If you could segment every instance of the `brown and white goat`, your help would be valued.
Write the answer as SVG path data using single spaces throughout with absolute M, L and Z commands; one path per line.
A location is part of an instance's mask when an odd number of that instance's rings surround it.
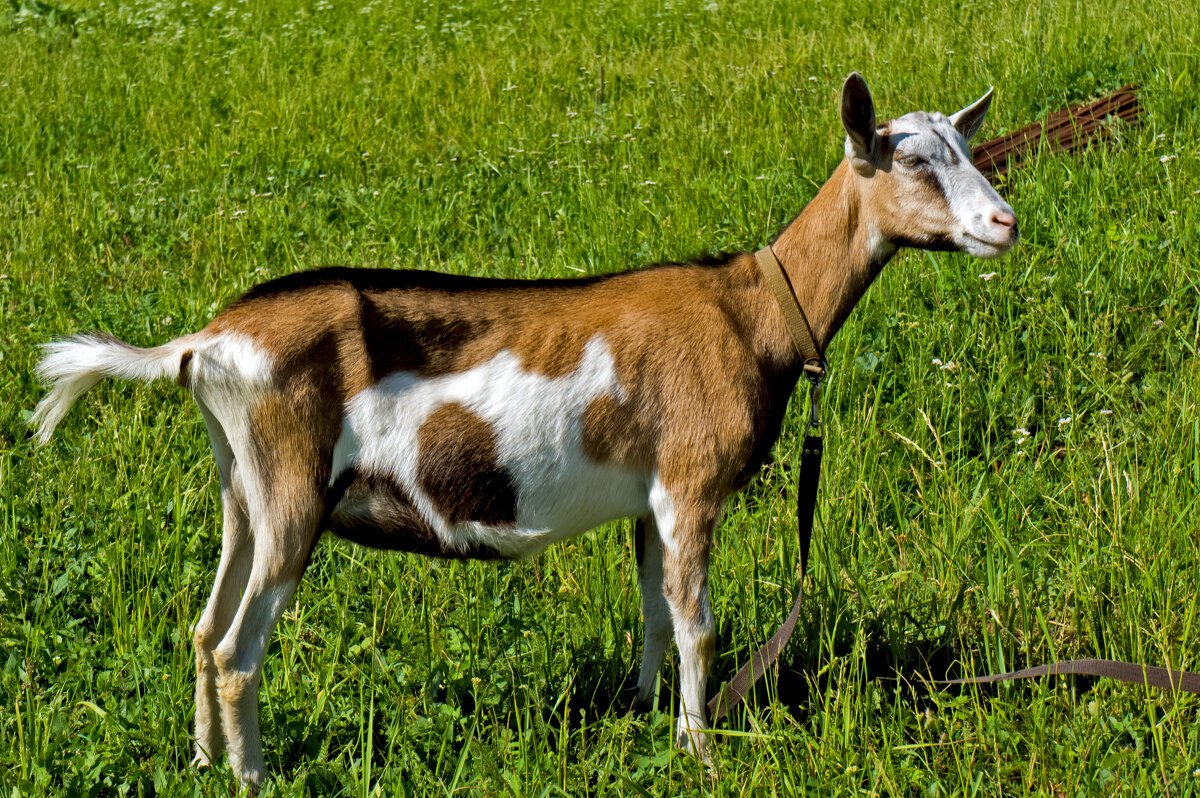
M 756 473 L 776 438 L 802 363 L 752 254 L 740 253 L 702 264 L 668 265 L 587 279 L 531 281 L 476 279 L 419 271 L 325 269 L 295 274 L 254 287 L 200 331 L 147 350 L 98 334 L 49 343 L 39 371 L 53 386 L 34 414 L 43 444 L 76 398 L 105 376 L 150 380 L 169 376 L 191 391 L 204 418 L 220 475 L 224 513 L 223 548 L 210 600 L 196 626 L 196 761 L 207 764 L 225 750 L 238 780 L 254 788 L 264 777 L 256 698 L 264 651 L 323 530 L 366 545 L 446 557 L 509 558 L 528 556 L 613 518 L 638 518 L 642 604 L 646 631 L 637 693 L 649 696 L 673 630 L 682 661 L 678 743 L 702 754 L 706 748 L 705 685 L 714 653 L 714 627 L 707 587 L 710 546 L 724 500 Z M 878 272 L 900 246 L 963 251 L 982 257 L 1000 256 L 1018 240 L 1015 215 L 971 164 L 967 141 L 979 129 L 992 93 L 953 115 L 910 113 L 877 128 L 872 100 L 862 78 L 852 73 L 842 89 L 841 118 L 847 134 L 845 161 L 773 245 L 823 350 Z

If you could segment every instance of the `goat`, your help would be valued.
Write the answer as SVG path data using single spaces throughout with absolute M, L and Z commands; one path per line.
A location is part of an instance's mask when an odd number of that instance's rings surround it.
M 38 442 L 45 443 L 74 400 L 103 378 L 174 379 L 193 394 L 206 425 L 219 473 L 224 516 L 222 552 L 210 598 L 195 628 L 195 764 L 208 765 L 225 750 L 238 781 L 253 792 L 265 777 L 258 722 L 257 691 L 266 646 L 323 530 L 365 545 L 452 558 L 525 557 L 612 519 L 635 517 L 645 635 L 636 695 L 649 698 L 673 630 L 681 662 L 677 745 L 706 754 L 705 686 L 714 654 L 714 624 L 707 587 L 710 546 L 724 501 L 761 467 L 780 431 L 786 405 L 803 366 L 753 255 L 739 253 L 692 265 L 671 264 L 585 279 L 525 281 L 469 278 L 422 271 L 327 268 L 285 276 L 254 287 L 198 332 L 145 350 L 104 335 L 83 335 L 48 344 L 38 370 L 52 386 L 35 410 Z M 862 77 L 852 72 L 840 93 L 846 157 L 820 191 L 772 243 L 822 352 L 885 263 L 902 247 L 963 251 L 986 259 L 1002 255 L 1019 240 L 1015 215 L 972 164 L 967 145 L 988 112 L 992 91 L 952 116 L 912 112 L 877 128 L 873 101 Z

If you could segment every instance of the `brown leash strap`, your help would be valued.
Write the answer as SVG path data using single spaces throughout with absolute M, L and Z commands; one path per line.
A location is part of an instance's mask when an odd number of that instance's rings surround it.
M 708 704 L 711 722 L 715 724 L 735 705 L 746 697 L 752 687 L 778 658 L 794 631 L 802 603 L 823 450 L 823 437 L 811 434 L 805 437 L 798 483 L 797 526 L 801 561 L 796 599 L 788 616 L 780 628 L 751 658 Z M 1084 675 L 1105 678 L 1171 691 L 1184 691 L 1200 694 L 1200 673 L 1137 664 L 1123 661 L 1085 658 L 1045 664 L 1010 672 L 947 680 L 930 680 L 931 685 L 975 685 L 1063 675 Z M 814 431 L 819 431 L 819 382 L 815 379 L 812 390 L 813 416 L 810 424 Z
M 1036 678 L 1054 675 L 1086 675 L 1113 679 L 1127 683 L 1144 685 L 1170 691 L 1185 691 L 1200 694 L 1200 673 L 1137 664 L 1121 661 L 1101 659 L 1080 659 L 1056 662 L 1005 673 L 949 680 L 932 680 L 932 684 L 951 685 L 974 685 Z
M 820 378 L 824 376 L 826 369 L 826 362 L 824 356 L 815 341 L 805 315 L 785 272 L 773 250 L 772 245 L 768 245 L 755 253 L 755 257 L 760 270 L 784 317 L 787 328 L 797 350 L 800 354 L 804 363 L 806 376 Z

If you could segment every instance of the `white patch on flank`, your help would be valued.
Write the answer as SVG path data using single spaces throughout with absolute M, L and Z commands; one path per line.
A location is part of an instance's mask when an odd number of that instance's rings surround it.
M 203 383 L 207 387 L 214 389 L 231 388 L 240 392 L 252 391 L 258 394 L 270 386 L 272 381 L 272 359 L 252 338 L 236 333 L 224 333 L 216 336 L 206 336 L 192 344 L 193 358 L 189 366 L 189 381 L 193 384 Z
M 623 469 L 593 462 L 582 451 L 583 413 L 593 401 L 608 396 L 624 402 L 628 397 L 617 376 L 614 359 L 602 335 L 590 339 L 574 372 L 554 379 L 523 370 L 520 358 L 506 349 L 488 361 L 462 373 L 424 379 L 410 372 L 396 372 L 350 400 L 333 458 L 331 481 L 350 466 L 393 478 L 412 497 L 415 507 L 449 548 L 464 550 L 470 544 L 484 544 L 509 557 L 533 554 L 560 540 L 616 518 L 643 515 L 648 511 L 646 478 Z M 470 522 L 450 524 L 417 481 L 418 431 L 426 419 L 447 403 L 458 403 L 488 423 L 496 434 L 499 465 L 510 474 L 517 496 L 515 528 Z

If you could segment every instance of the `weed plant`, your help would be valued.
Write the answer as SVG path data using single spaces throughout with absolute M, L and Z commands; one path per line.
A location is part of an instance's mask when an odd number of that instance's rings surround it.
M 1195 795 L 1200 792 L 1200 698 L 1072 678 L 983 689 L 930 690 L 926 679 L 1081 655 L 1197 669 L 1200 457 L 1200 204 L 1200 7 L 1196 3 L 952 0 L 474 2 L 80 1 L 68 7 L 14 0 L 0 11 L 0 439 L 0 794 L 9 795 L 229 795 L 228 769 L 190 769 L 193 662 L 189 639 L 215 571 L 220 546 L 218 483 L 199 414 L 180 388 L 105 383 L 78 404 L 49 447 L 35 452 L 24 424 L 40 394 L 33 372 L 39 342 L 97 328 L 145 346 L 197 329 L 253 283 L 297 270 L 335 263 L 521 277 L 593 274 L 763 243 L 810 199 L 842 155 L 837 90 L 852 68 L 866 75 L 883 118 L 918 108 L 952 111 L 997 86 L 986 138 L 1133 81 L 1143 86 L 1144 124 L 1079 157 L 1044 153 L 997 185 L 1020 217 L 1023 243 L 1002 262 L 909 252 L 892 261 L 835 341 L 826 399 L 827 451 L 807 604 L 780 671 L 718 730 L 713 773 L 671 748 L 675 670 L 665 668 L 656 710 L 630 715 L 619 691 L 633 682 L 642 635 L 629 523 L 615 523 L 523 563 L 492 565 L 379 553 L 326 537 L 270 647 L 263 678 L 261 715 L 273 795 Z M 719 637 L 715 678 L 726 678 L 784 617 L 795 587 L 794 476 L 803 405 L 797 401 L 769 466 L 727 509 L 710 570 Z

